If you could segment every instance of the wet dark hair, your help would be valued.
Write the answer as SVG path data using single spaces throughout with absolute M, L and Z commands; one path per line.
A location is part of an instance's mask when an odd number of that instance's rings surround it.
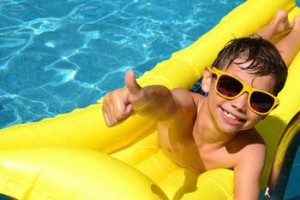
M 246 56 L 245 63 L 251 61 L 251 63 L 245 70 L 253 71 L 253 73 L 259 76 L 263 76 L 272 74 L 275 78 L 275 85 L 273 93 L 276 95 L 281 91 L 284 86 L 287 76 L 287 67 L 278 50 L 273 44 L 266 40 L 260 37 L 244 37 L 231 40 L 219 53 L 217 57 L 212 66 L 220 69 L 225 67 L 229 67 L 232 63 L 239 64 L 243 63 L 236 63 L 235 59 L 242 56 Z

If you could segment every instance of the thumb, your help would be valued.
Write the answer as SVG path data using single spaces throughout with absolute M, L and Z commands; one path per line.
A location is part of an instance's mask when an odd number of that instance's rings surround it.
M 139 93 L 142 88 L 141 87 L 137 82 L 135 77 L 135 73 L 131 70 L 127 72 L 125 76 L 125 83 L 130 93 L 135 95 Z

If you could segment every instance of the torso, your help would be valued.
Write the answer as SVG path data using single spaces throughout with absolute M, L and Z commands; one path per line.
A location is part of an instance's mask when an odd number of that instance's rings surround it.
M 208 143 L 201 141 L 200 137 L 198 137 L 201 133 L 197 127 L 199 119 L 195 117 L 192 119 L 186 119 L 187 121 L 192 120 L 194 125 L 189 128 L 183 129 L 186 132 L 178 132 L 176 128 L 184 126 L 184 123 L 182 119 L 174 120 L 174 128 L 169 128 L 173 126 L 159 126 L 158 131 L 159 132 L 158 136 L 160 145 L 165 154 L 176 163 L 185 167 L 201 173 L 208 170 L 218 168 L 227 168 L 232 169 L 236 164 L 243 146 L 249 144 L 249 143 L 244 141 L 250 141 L 250 143 L 259 139 L 259 135 L 252 130 L 245 132 L 237 134 L 234 138 L 225 144 L 221 145 L 213 143 Z
M 233 168 L 235 163 L 237 153 L 232 153 L 234 154 L 228 152 L 228 148 L 225 146 L 218 148 L 212 145 L 208 145 L 198 146 L 197 145 L 194 138 L 192 134 L 187 137 L 176 140 L 175 138 L 171 138 L 169 134 L 159 134 L 160 145 L 165 154 L 176 163 L 185 167 L 201 173 L 208 170 L 218 168 Z

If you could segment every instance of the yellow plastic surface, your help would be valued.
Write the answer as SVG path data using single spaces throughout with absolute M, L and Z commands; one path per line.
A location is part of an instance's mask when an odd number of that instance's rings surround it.
M 5 193 L 18 199 L 37 199 L 41 200 L 45 199 L 50 200 L 58 199 L 65 200 L 69 199 L 76 200 L 92 200 L 107 199 L 111 200 L 130 199 L 144 199 L 145 195 L 149 199 L 166 199 L 161 189 L 154 184 L 150 179 L 143 175 L 137 170 L 105 154 L 85 148 L 73 147 L 53 147 L 49 148 L 35 148 L 15 149 L 5 150 L 0 152 L 1 171 L 0 172 L 0 187 Z
M 155 125 L 153 121 L 135 115 L 113 128 L 106 127 L 101 112 L 102 98 L 98 103 L 83 109 L 77 109 L 72 112 L 38 122 L 14 126 L 0 130 L 0 193 L 6 194 L 19 199 L 42 200 L 113 199 L 209 199 L 233 199 L 233 172 L 226 169 L 219 169 L 207 172 L 199 176 L 194 172 L 178 165 L 167 158 L 160 149 L 157 142 Z M 180 87 L 189 88 L 199 79 L 205 66 L 210 66 L 220 49 L 232 38 L 249 35 L 270 21 L 279 9 L 286 9 L 290 14 L 290 18 L 300 13 L 293 0 L 248 0 L 223 18 L 220 23 L 189 47 L 173 54 L 169 60 L 160 63 L 151 70 L 147 72 L 138 80 L 141 85 L 161 84 L 171 88 Z M 257 127 L 267 143 L 268 152 L 266 166 L 262 179 L 262 187 L 266 183 L 270 169 L 270 165 L 280 137 L 288 122 L 300 109 L 300 86 L 297 82 L 300 76 L 300 53 L 295 59 L 289 69 L 289 76 L 285 87 L 280 94 L 281 104 L 264 120 Z

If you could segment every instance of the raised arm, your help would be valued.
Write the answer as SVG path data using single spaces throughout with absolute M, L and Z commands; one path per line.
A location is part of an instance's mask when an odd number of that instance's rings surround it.
M 104 99 L 103 106 L 103 114 L 107 125 L 112 126 L 116 124 L 129 116 L 133 113 L 138 113 L 151 118 L 157 121 L 160 121 L 171 118 L 174 116 L 180 106 L 178 102 L 175 99 L 172 92 L 164 86 L 148 86 L 143 88 L 136 82 L 135 75 L 133 71 L 128 71 L 125 76 L 125 82 L 126 86 L 124 88 L 113 91 L 107 94 Z

